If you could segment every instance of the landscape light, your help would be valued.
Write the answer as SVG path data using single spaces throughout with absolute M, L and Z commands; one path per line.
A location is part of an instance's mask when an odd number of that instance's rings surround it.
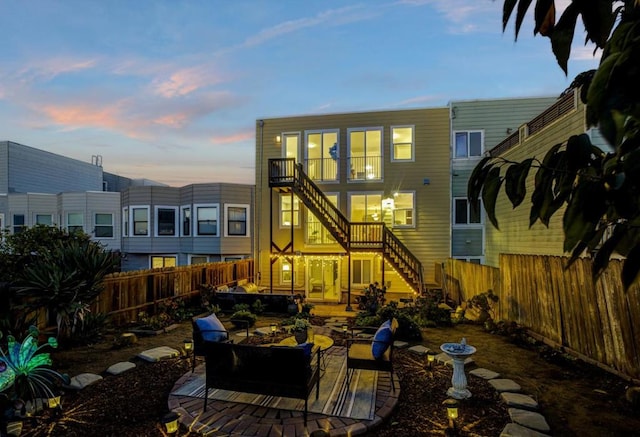
M 274 336 L 277 330 L 277 324 L 273 323 L 270 326 L 271 332 Z
M 428 367 L 431 369 L 435 360 L 435 353 L 432 351 L 428 351 L 427 354 L 427 359 Z
M 61 396 L 59 395 L 57 396 L 53 396 L 48 398 L 47 403 L 48 401 L 48 407 L 52 409 L 60 407 L 61 403 Z
M 188 354 L 193 348 L 193 340 L 191 339 L 186 339 L 183 341 L 183 345 L 184 349 L 187 353 Z
M 178 421 L 179 417 L 178 414 L 174 412 L 170 412 L 164 416 L 162 421 L 166 428 L 167 433 L 171 435 L 177 432 L 178 430 Z
M 348 331 L 348 326 L 347 324 L 343 324 L 342 327 L 343 334 L 346 336 Z
M 458 401 L 451 398 L 447 398 L 443 403 L 446 407 L 449 424 L 449 428 L 455 429 L 456 427 L 455 421 L 458 417 Z

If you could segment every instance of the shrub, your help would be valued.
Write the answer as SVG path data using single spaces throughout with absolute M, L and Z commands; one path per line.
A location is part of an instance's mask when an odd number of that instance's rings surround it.
M 256 299 L 252 305 L 251 308 L 254 314 L 260 315 L 264 312 L 265 308 L 265 306 L 261 301 L 260 299 Z
M 249 327 L 254 326 L 257 319 L 257 316 L 249 311 L 248 309 L 242 309 L 234 312 L 231 316 L 231 321 L 236 328 L 245 328 L 247 323 Z

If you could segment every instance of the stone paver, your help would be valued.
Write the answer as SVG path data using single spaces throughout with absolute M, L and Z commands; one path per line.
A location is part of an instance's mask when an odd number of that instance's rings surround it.
M 142 359 L 149 362 L 155 362 L 172 358 L 178 357 L 180 354 L 178 350 L 165 346 L 162 346 L 144 351 L 138 354 L 137 356 Z
M 514 408 L 509 408 L 508 413 L 512 421 L 523 426 L 537 431 L 544 432 L 549 432 L 550 428 L 545 418 L 540 413 Z
M 426 355 L 429 351 L 429 349 L 422 345 L 416 345 L 411 347 L 407 350 L 415 354 L 422 356 Z
M 396 340 L 395 342 L 394 340 L 394 347 L 398 349 L 403 349 L 408 347 L 409 343 L 405 341 Z
M 491 386 L 497 391 L 501 393 L 506 392 L 521 392 L 521 386 L 514 381 L 510 379 L 493 379 L 488 381 Z
M 510 423 L 505 426 L 499 437 L 549 437 L 548 433 L 547 435 L 539 432 L 514 423 Z
M 67 387 L 71 389 L 80 390 L 103 379 L 103 377 L 99 375 L 91 373 L 82 373 L 71 378 L 69 385 Z
M 121 362 L 114 364 L 107 369 L 106 372 L 107 373 L 111 375 L 117 375 L 136 367 L 137 366 L 133 363 L 128 361 L 124 362 Z
M 505 392 L 500 395 L 502 400 L 510 407 L 526 409 L 530 410 L 534 410 L 538 409 L 538 402 L 531 396 L 518 393 L 511 393 Z
M 499 378 L 501 376 L 499 373 L 483 368 L 478 368 L 470 371 L 469 370 L 469 374 L 475 376 L 488 380 Z

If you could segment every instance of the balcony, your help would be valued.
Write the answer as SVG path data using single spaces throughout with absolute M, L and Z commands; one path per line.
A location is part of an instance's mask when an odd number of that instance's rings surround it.
M 382 180 L 382 156 L 367 156 L 365 157 L 352 157 L 348 158 L 350 171 L 348 175 L 348 181 L 378 181 Z

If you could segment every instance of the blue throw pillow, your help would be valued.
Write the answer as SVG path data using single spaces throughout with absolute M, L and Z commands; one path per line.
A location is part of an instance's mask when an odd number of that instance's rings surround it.
M 296 347 L 303 349 L 306 359 L 311 357 L 311 353 L 314 345 L 314 343 L 311 343 L 308 342 L 300 344 Z
M 218 342 L 227 339 L 226 329 L 224 326 L 216 316 L 215 314 L 210 314 L 212 315 L 202 318 L 196 319 L 196 324 L 200 331 L 202 336 L 203 340 L 213 342 Z
M 391 327 L 391 320 L 388 320 L 381 325 L 376 332 L 373 339 L 372 346 L 372 354 L 375 359 L 381 359 L 386 351 L 389 347 L 392 341 L 393 333 Z

